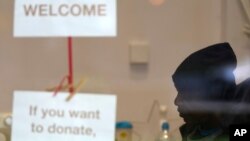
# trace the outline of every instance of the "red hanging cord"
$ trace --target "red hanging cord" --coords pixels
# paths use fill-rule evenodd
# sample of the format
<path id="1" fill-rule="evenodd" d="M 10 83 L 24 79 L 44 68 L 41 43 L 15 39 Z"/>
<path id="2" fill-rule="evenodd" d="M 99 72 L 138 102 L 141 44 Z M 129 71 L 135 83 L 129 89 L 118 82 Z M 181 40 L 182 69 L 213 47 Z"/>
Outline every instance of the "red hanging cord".
<path id="1" fill-rule="evenodd" d="M 68 60 L 69 70 L 68 83 L 69 87 L 70 85 L 69 90 L 69 91 L 72 95 L 74 91 L 73 84 L 73 59 L 72 52 L 73 54 L 72 49 L 72 37 L 68 37 Z"/>

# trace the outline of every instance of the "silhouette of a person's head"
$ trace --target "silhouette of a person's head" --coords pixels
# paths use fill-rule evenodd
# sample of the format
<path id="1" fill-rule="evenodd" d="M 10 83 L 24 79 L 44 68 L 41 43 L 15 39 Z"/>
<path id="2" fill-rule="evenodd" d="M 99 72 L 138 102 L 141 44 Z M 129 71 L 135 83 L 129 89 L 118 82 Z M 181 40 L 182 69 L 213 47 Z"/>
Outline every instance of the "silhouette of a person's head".
<path id="1" fill-rule="evenodd" d="M 178 67 L 174 73 L 172 77 L 175 86 L 178 92 L 177 96 L 175 100 L 175 105 L 177 105 L 179 114 L 184 120 L 188 124 L 211 124 L 215 122 L 214 124 L 218 124 L 217 117 L 220 111 L 215 108 L 219 108 L 219 104 L 225 101 L 229 101 L 232 99 L 235 87 L 235 78 L 233 72 L 236 67 L 236 57 L 232 49 L 228 43 L 221 43 L 219 44 L 215 44 L 195 52 L 188 56 Z"/>

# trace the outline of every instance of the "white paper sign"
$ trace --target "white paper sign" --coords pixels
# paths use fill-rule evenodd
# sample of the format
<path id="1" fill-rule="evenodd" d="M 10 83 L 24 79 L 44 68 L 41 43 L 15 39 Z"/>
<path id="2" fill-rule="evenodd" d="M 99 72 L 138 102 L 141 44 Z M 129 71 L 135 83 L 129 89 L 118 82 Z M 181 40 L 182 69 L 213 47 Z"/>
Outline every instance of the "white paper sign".
<path id="1" fill-rule="evenodd" d="M 13 115 L 12 134 L 12 141 L 114 141 L 115 130 L 116 112 L 116 96 L 112 95 L 81 94 L 77 94 L 68 102 L 65 101 L 66 97 L 70 94 L 66 93 L 60 93 L 55 97 L 53 97 L 53 93 L 47 92 L 38 92 L 16 91 L 14 94 Z"/>
<path id="2" fill-rule="evenodd" d="M 15 7 L 14 30 L 14 37 L 39 37 L 70 36 L 82 36 L 86 37 L 107 36 L 116 36 L 116 0 L 15 0 Z"/>

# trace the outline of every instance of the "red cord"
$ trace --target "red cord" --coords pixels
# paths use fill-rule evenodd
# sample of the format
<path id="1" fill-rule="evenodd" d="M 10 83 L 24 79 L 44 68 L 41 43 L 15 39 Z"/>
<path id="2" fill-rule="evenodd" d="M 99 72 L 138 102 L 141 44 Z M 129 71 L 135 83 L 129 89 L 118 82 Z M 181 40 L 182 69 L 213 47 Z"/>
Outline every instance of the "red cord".
<path id="1" fill-rule="evenodd" d="M 64 76 L 60 83 L 56 88 L 54 92 L 53 96 L 56 96 L 58 92 L 62 89 L 63 83 L 64 83 L 67 78 L 68 80 L 68 76 Z"/>
<path id="2" fill-rule="evenodd" d="M 73 84 L 73 60 L 72 56 L 73 58 L 72 53 L 73 53 L 72 50 L 72 37 L 68 37 L 68 60 L 69 70 L 68 83 L 69 87 L 70 85 L 69 90 L 69 91 L 72 95 L 74 91 Z"/>

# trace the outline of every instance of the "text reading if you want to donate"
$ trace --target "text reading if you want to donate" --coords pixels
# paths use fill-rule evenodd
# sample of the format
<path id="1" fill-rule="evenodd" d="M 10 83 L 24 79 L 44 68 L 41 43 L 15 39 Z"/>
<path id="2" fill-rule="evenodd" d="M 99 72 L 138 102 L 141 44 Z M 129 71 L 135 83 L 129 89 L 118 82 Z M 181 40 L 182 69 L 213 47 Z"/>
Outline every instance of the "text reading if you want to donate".
<path id="1" fill-rule="evenodd" d="M 32 5 L 30 4 L 26 4 L 28 5 L 23 5 L 23 9 L 26 16 L 35 17 L 35 16 L 46 17 L 62 17 L 71 16 L 75 17 L 84 16 L 106 16 L 107 9 L 107 5 L 105 4 L 88 4 L 90 5 L 84 4 L 70 4 L 72 5 L 66 4 L 61 4 L 57 6 L 49 4 L 36 4 Z"/>

